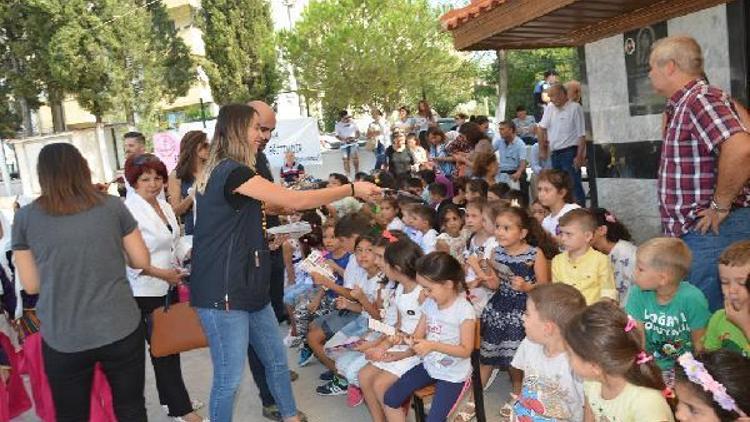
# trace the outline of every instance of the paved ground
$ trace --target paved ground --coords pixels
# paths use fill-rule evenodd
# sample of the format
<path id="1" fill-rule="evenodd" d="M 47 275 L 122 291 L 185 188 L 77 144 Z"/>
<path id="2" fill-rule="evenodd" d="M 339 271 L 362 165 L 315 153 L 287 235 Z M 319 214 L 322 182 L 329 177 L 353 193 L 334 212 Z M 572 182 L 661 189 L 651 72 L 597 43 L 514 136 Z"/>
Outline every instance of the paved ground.
<path id="1" fill-rule="evenodd" d="M 323 366 L 315 360 L 304 368 L 297 368 L 297 349 L 289 349 L 287 354 L 290 368 L 296 370 L 301 377 L 292 385 L 298 408 L 307 414 L 310 422 L 347 421 L 369 421 L 369 415 L 364 404 L 354 409 L 346 406 L 346 396 L 322 397 L 315 393 L 314 388 L 320 384 L 318 377 L 323 370 Z M 208 403 L 212 376 L 212 368 L 207 348 L 183 354 L 182 359 L 183 376 L 191 398 Z M 235 409 L 234 422 L 247 422 L 266 421 L 261 415 L 261 405 L 257 390 L 247 367 L 246 368 Z M 499 407 L 508 398 L 509 386 L 507 375 L 500 373 L 495 382 L 485 394 L 485 401 L 488 414 L 488 420 L 492 422 L 499 421 Z M 167 422 L 171 420 L 160 407 L 155 386 L 152 368 L 147 358 L 146 367 L 146 387 L 145 391 L 149 421 L 156 422 Z M 15 422 L 35 422 L 40 420 L 30 411 L 13 421 Z M 285 324 L 279 328 L 284 334 L 288 328 Z M 207 408 L 198 412 L 205 415 Z M 413 411 L 410 415 L 413 421 Z"/>
<path id="2" fill-rule="evenodd" d="M 354 409 L 346 406 L 346 396 L 330 397 L 321 397 L 315 393 L 315 387 L 320 384 L 318 377 L 324 368 L 316 361 L 303 368 L 297 368 L 297 351 L 290 349 L 288 355 L 290 368 L 297 370 L 301 377 L 293 385 L 298 408 L 307 414 L 311 422 L 344 421 L 369 421 L 369 415 L 364 404 Z M 184 379 L 192 398 L 208 403 L 212 374 L 212 368 L 207 348 L 183 354 L 182 366 Z M 236 405 L 234 421 L 247 422 L 264 421 L 261 415 L 261 406 L 257 391 L 247 368 Z M 499 407 L 508 399 L 509 383 L 505 374 L 500 374 L 497 380 L 485 394 L 486 407 L 489 421 L 499 421 Z M 151 364 L 147 359 L 146 386 L 147 408 L 150 422 L 166 422 L 170 421 L 159 405 Z M 332 151 L 323 154 L 323 165 L 309 167 L 307 172 L 325 180 L 330 172 L 341 172 L 343 168 L 339 151 Z M 368 171 L 373 168 L 374 160 L 372 153 L 362 151 L 362 169 Z M 14 420 L 20 422 L 31 422 L 39 420 L 31 411 Z M 285 336 L 288 327 L 283 324 L 280 329 Z M 199 412 L 205 416 L 206 409 Z"/>

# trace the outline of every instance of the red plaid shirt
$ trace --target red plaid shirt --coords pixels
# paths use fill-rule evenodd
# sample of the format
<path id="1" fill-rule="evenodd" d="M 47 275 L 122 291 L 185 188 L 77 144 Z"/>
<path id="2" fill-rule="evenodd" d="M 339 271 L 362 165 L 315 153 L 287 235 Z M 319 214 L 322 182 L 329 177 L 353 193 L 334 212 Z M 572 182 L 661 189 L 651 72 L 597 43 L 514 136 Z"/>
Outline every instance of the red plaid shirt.
<path id="1" fill-rule="evenodd" d="M 661 154 L 658 182 L 659 203 L 663 232 L 670 236 L 680 236 L 692 229 L 698 217 L 697 213 L 702 210 L 708 208 L 715 191 L 718 168 L 718 146 L 735 134 L 745 131 L 731 102 L 730 98 L 720 89 L 710 86 L 703 80 L 698 79 L 691 82 L 673 95 L 668 101 L 666 107 L 667 120 Z M 745 185 L 741 193 L 737 196 L 733 205 L 739 207 L 750 207 L 750 185 Z"/>

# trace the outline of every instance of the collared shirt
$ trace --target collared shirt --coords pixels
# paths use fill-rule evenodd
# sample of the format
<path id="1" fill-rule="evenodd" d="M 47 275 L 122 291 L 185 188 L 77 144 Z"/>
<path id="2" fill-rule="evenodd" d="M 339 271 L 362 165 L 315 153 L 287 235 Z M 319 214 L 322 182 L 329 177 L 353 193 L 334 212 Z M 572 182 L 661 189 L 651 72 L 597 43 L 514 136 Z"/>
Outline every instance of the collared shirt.
<path id="1" fill-rule="evenodd" d="M 613 270 L 609 258 L 604 254 L 589 247 L 588 252 L 574 260 L 570 256 L 568 252 L 561 253 L 552 259 L 552 281 L 571 285 L 580 291 L 589 306 L 604 297 L 617 300 L 618 296 L 614 281 Z"/>
<path id="2" fill-rule="evenodd" d="M 429 155 L 430 158 L 445 158 L 450 156 L 446 150 L 446 145 L 447 144 L 443 143 L 438 145 L 431 145 Z M 438 165 L 443 174 L 448 175 L 452 175 L 455 168 L 454 163 L 449 161 L 439 161 Z"/>
<path id="3" fill-rule="evenodd" d="M 534 132 L 534 126 L 536 125 L 536 121 L 533 115 L 527 115 L 525 119 L 516 118 L 512 119 L 513 122 L 516 127 L 517 133 L 520 136 L 527 136 L 531 137 L 536 136 Z"/>
<path id="4" fill-rule="evenodd" d="M 496 138 L 493 142 L 493 148 L 498 156 L 499 168 L 500 172 L 507 171 L 514 171 L 518 170 L 522 160 L 526 161 L 527 155 L 526 146 L 522 139 L 516 136 L 509 145 L 502 137 Z"/>
<path id="5" fill-rule="evenodd" d="M 585 135 L 585 123 L 583 109 L 581 105 L 573 101 L 568 101 L 564 106 L 558 107 L 551 103 L 545 108 L 543 116 L 539 124 L 539 126 L 547 130 L 547 135 L 551 151 L 559 150 L 571 147 L 577 145 L 580 138 Z"/>
<path id="6" fill-rule="evenodd" d="M 718 147 L 733 135 L 747 130 L 742 125 L 728 95 L 718 88 L 709 86 L 704 80 L 696 79 L 677 92 L 668 100 L 666 108 L 667 123 L 662 147 L 658 179 L 659 205 L 663 231 L 666 235 L 679 236 L 687 233 L 695 224 L 698 212 L 707 208 L 714 194 L 718 169 Z M 740 207 L 750 207 L 750 184 L 746 184 L 732 205 Z"/>

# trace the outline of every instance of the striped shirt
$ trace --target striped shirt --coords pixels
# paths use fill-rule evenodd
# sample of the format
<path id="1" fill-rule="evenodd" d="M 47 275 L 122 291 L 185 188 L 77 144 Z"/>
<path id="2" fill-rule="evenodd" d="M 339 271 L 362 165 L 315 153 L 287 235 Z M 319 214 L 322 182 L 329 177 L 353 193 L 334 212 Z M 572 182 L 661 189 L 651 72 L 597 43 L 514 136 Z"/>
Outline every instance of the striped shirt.
<path id="1" fill-rule="evenodd" d="M 715 191 L 717 179 L 719 146 L 733 135 L 747 130 L 742 125 L 728 95 L 718 88 L 710 86 L 702 79 L 696 79 L 689 83 L 670 98 L 666 106 L 666 123 L 658 176 L 659 204 L 663 233 L 670 236 L 682 236 L 692 229 L 696 222 L 698 212 L 708 208 Z M 739 207 L 750 207 L 750 185 L 746 184 L 732 205 Z"/>

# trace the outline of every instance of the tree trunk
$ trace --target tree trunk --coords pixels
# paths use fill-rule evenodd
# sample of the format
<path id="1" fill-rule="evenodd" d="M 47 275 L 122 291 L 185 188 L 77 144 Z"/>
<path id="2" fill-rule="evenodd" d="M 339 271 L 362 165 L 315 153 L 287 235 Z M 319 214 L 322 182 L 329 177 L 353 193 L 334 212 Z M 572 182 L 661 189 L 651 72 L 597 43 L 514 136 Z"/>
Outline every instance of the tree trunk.
<path id="1" fill-rule="evenodd" d="M 496 122 L 498 123 L 506 119 L 506 113 L 508 90 L 508 72 L 506 52 L 505 50 L 498 50 L 497 52 L 498 76 L 497 90 L 498 96 L 498 103 L 495 115 Z"/>
<path id="2" fill-rule="evenodd" d="M 53 132 L 57 133 L 66 131 L 65 115 L 63 106 L 62 101 L 58 100 L 50 100 L 50 105 L 52 117 L 53 128 Z"/>
<path id="3" fill-rule="evenodd" d="M 126 115 L 127 125 L 130 127 L 136 127 L 136 119 L 135 112 L 130 108 L 127 109 Z"/>
<path id="4" fill-rule="evenodd" d="M 22 118 L 23 132 L 22 130 L 24 136 L 33 136 L 33 126 L 32 119 L 31 110 L 26 99 L 21 97 L 18 102 Z"/>

